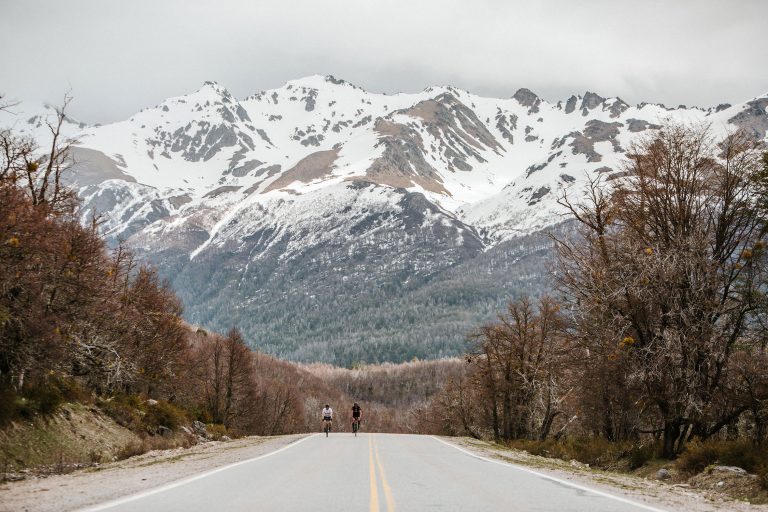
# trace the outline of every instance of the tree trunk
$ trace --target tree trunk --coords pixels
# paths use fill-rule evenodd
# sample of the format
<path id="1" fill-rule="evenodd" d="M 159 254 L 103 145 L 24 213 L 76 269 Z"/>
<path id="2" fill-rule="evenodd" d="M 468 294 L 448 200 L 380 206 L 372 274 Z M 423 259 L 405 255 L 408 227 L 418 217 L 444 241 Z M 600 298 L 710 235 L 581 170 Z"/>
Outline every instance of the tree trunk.
<path id="1" fill-rule="evenodd" d="M 503 398 L 503 409 L 502 413 L 503 419 L 503 436 L 504 440 L 508 440 L 512 439 L 512 402 L 510 394 L 507 390 L 506 392 L 505 390 Z"/>
<path id="2" fill-rule="evenodd" d="M 663 435 L 663 445 L 662 456 L 667 459 L 674 459 L 677 454 L 677 442 L 681 435 L 680 421 L 676 419 L 677 420 L 665 420 Z"/>
<path id="3" fill-rule="evenodd" d="M 491 403 L 491 409 L 492 425 L 494 436 L 494 440 L 498 441 L 500 438 L 500 429 L 498 413 L 498 407 L 496 399 L 494 398 Z"/>

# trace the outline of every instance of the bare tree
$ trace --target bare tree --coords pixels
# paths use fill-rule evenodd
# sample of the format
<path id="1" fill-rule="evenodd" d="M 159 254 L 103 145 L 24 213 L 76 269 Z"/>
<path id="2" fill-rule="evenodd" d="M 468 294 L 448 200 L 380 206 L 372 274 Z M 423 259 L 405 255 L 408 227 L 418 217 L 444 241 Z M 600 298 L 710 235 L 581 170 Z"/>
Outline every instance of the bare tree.
<path id="1" fill-rule="evenodd" d="M 544 439 L 549 436 L 555 419 L 563 412 L 560 407 L 563 397 L 567 392 L 563 383 L 565 352 L 562 335 L 563 323 L 557 303 L 549 297 L 543 297 L 536 306 L 527 299 L 509 303 L 506 315 L 500 315 L 498 322 L 482 326 L 474 336 L 475 351 L 468 358 L 474 370 L 470 377 L 476 384 L 476 397 L 485 402 L 486 418 L 495 437 L 507 440 L 521 438 Z"/>
<path id="2" fill-rule="evenodd" d="M 67 138 L 63 132 L 67 117 L 65 112 L 73 98 L 67 93 L 61 106 L 55 108 L 55 116 L 45 121 L 51 136 L 50 146 L 44 151 L 33 138 L 15 135 L 10 129 L 0 130 L 0 180 L 7 180 L 24 187 L 35 206 L 44 206 L 54 213 L 72 212 L 76 205 L 76 195 L 74 191 L 63 184 L 62 177 L 74 164 L 72 149 L 77 140 Z"/>
<path id="3" fill-rule="evenodd" d="M 593 181 L 583 201 L 577 204 L 564 197 L 563 202 L 581 226 L 580 238 L 559 241 L 557 278 L 568 299 L 575 323 L 575 339 L 585 349 L 593 369 L 621 361 L 628 393 L 638 393 L 636 403 L 653 403 L 663 436 L 665 456 L 672 457 L 682 450 L 686 441 L 695 435 L 706 439 L 737 418 L 746 409 L 727 398 L 730 362 L 734 353 L 750 342 L 748 318 L 756 310 L 755 293 L 765 275 L 756 255 L 762 250 L 762 231 L 755 186 L 751 178 L 760 164 L 753 146 L 737 133 L 715 144 L 705 128 L 669 124 L 631 150 L 625 176 L 612 187 Z"/>

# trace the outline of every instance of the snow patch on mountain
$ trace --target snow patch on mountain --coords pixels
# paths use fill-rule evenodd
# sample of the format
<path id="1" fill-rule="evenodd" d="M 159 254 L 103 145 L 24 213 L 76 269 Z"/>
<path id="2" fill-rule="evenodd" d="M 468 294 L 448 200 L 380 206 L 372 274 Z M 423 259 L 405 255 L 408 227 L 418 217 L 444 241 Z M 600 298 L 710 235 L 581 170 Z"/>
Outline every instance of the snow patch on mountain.
<path id="1" fill-rule="evenodd" d="M 341 210 L 353 200 L 346 182 L 362 181 L 423 194 L 427 200 L 484 234 L 485 243 L 494 244 L 509 237 L 529 233 L 560 221 L 563 210 L 556 201 L 566 188 L 578 189 L 587 178 L 620 172 L 625 153 L 639 137 L 646 136 L 668 120 L 710 125 L 717 135 L 740 127 L 757 139 L 766 139 L 768 97 L 758 97 L 741 104 L 704 109 L 647 104 L 632 106 L 617 97 L 605 97 L 589 92 L 552 103 L 523 88 L 507 99 L 482 97 L 451 86 L 434 86 L 417 93 L 376 94 L 334 77 L 316 75 L 290 81 L 280 88 L 264 91 L 240 100 L 217 82 L 207 82 L 193 93 L 169 99 L 126 120 L 102 126 L 90 126 L 68 119 L 64 133 L 79 140 L 80 165 L 74 168 L 87 211 L 104 213 L 108 218 L 105 229 L 113 237 L 131 236 L 145 229 L 147 237 L 186 223 L 195 226 L 195 240 L 205 232 L 207 240 L 189 251 L 192 258 L 233 230 L 226 228 L 235 219 L 248 226 L 249 215 L 258 217 L 288 200 L 299 205 L 303 196 L 311 199 L 304 206 L 307 215 L 321 215 L 326 202 Z M 45 141 L 50 108 L 23 102 L 14 108 L 15 115 L 0 113 L 0 123 Z M 301 217 L 289 216 L 284 222 L 303 222 Z"/>

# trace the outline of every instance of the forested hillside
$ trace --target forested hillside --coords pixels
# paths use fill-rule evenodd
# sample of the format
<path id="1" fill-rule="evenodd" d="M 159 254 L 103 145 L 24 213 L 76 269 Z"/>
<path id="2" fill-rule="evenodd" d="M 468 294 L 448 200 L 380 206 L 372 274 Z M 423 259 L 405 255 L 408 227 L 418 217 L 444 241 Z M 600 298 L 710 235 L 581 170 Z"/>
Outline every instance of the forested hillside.
<path id="1" fill-rule="evenodd" d="M 153 267 L 138 262 L 131 251 L 122 246 L 110 250 L 100 234 L 98 218 L 83 225 L 78 197 L 61 180 L 69 170 L 69 144 L 59 133 L 65 115 L 59 110 L 57 123 L 51 123 L 52 141 L 49 150 L 41 151 L 34 140 L 6 130 L 0 132 L 0 238 L 0 465 L 4 471 L 25 466 L 33 460 L 53 462 L 64 453 L 84 454 L 61 444 L 71 438 L 46 429 L 46 419 L 63 411 L 50 425 L 68 421 L 73 414 L 97 415 L 77 424 L 100 423 L 108 431 L 118 432 L 118 425 L 138 436 L 139 441 L 90 456 L 93 460 L 64 462 L 97 462 L 103 458 L 127 456 L 155 448 L 184 445 L 207 439 L 249 434 L 268 435 L 313 431 L 319 428 L 320 410 L 328 402 L 342 412 L 356 399 L 364 406 L 371 429 L 404 432 L 415 425 L 399 421 L 411 405 L 424 405 L 461 364 L 436 361 L 401 368 L 389 366 L 383 373 L 372 367 L 367 378 L 368 392 L 328 376 L 336 372 L 318 372 L 252 350 L 239 329 L 232 328 L 224 335 L 191 326 L 182 319 L 183 304 Z M 402 400 L 389 400 L 389 390 L 395 390 L 388 372 L 397 372 Z M 419 385 L 418 402 L 407 399 L 411 385 Z M 343 412 L 336 428 L 349 429 Z M 28 440 L 47 435 L 44 446 Z M 86 404 L 84 411 L 65 404 Z M 118 439 L 132 439 L 128 434 L 119 434 Z M 117 424 L 107 425 L 105 417 Z"/>
<path id="2" fill-rule="evenodd" d="M 384 271 L 391 263 L 392 244 L 374 245 L 356 251 L 354 241 L 317 246 L 292 258 L 289 264 L 279 262 L 279 254 L 274 254 L 274 261 L 250 266 L 246 275 L 234 280 L 233 270 L 244 266 L 237 253 L 217 254 L 215 258 L 200 257 L 178 269 L 166 259 L 156 259 L 165 275 L 175 275 L 174 286 L 183 295 L 195 295 L 197 299 L 189 314 L 201 322 L 221 330 L 234 323 L 251 334 L 257 348 L 284 358 L 306 362 L 322 361 L 342 366 L 358 364 L 458 356 L 464 351 L 466 333 L 476 324 L 492 319 L 509 299 L 528 295 L 536 296 L 551 288 L 547 266 L 551 260 L 554 246 L 548 234 L 563 231 L 557 226 L 542 232 L 514 238 L 486 250 L 476 247 L 471 254 L 457 253 L 452 260 L 442 260 L 431 252 L 436 242 L 429 237 L 422 242 L 405 232 L 402 247 L 396 250 L 403 268 Z M 349 269 L 341 274 L 335 269 Z"/>

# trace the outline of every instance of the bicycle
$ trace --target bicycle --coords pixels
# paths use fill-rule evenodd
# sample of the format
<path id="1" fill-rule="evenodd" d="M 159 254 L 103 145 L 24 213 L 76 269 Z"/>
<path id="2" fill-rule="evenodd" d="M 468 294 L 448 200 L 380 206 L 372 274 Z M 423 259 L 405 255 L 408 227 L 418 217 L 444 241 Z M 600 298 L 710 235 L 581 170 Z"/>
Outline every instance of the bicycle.
<path id="1" fill-rule="evenodd" d="M 360 419 L 358 418 L 354 419 L 353 420 L 352 425 L 352 429 L 355 436 L 356 438 L 357 436 L 357 432 L 359 431 L 360 427 Z"/>
<path id="2" fill-rule="evenodd" d="M 327 438 L 331 429 L 331 422 L 329 421 L 324 421 L 324 431 Z"/>

